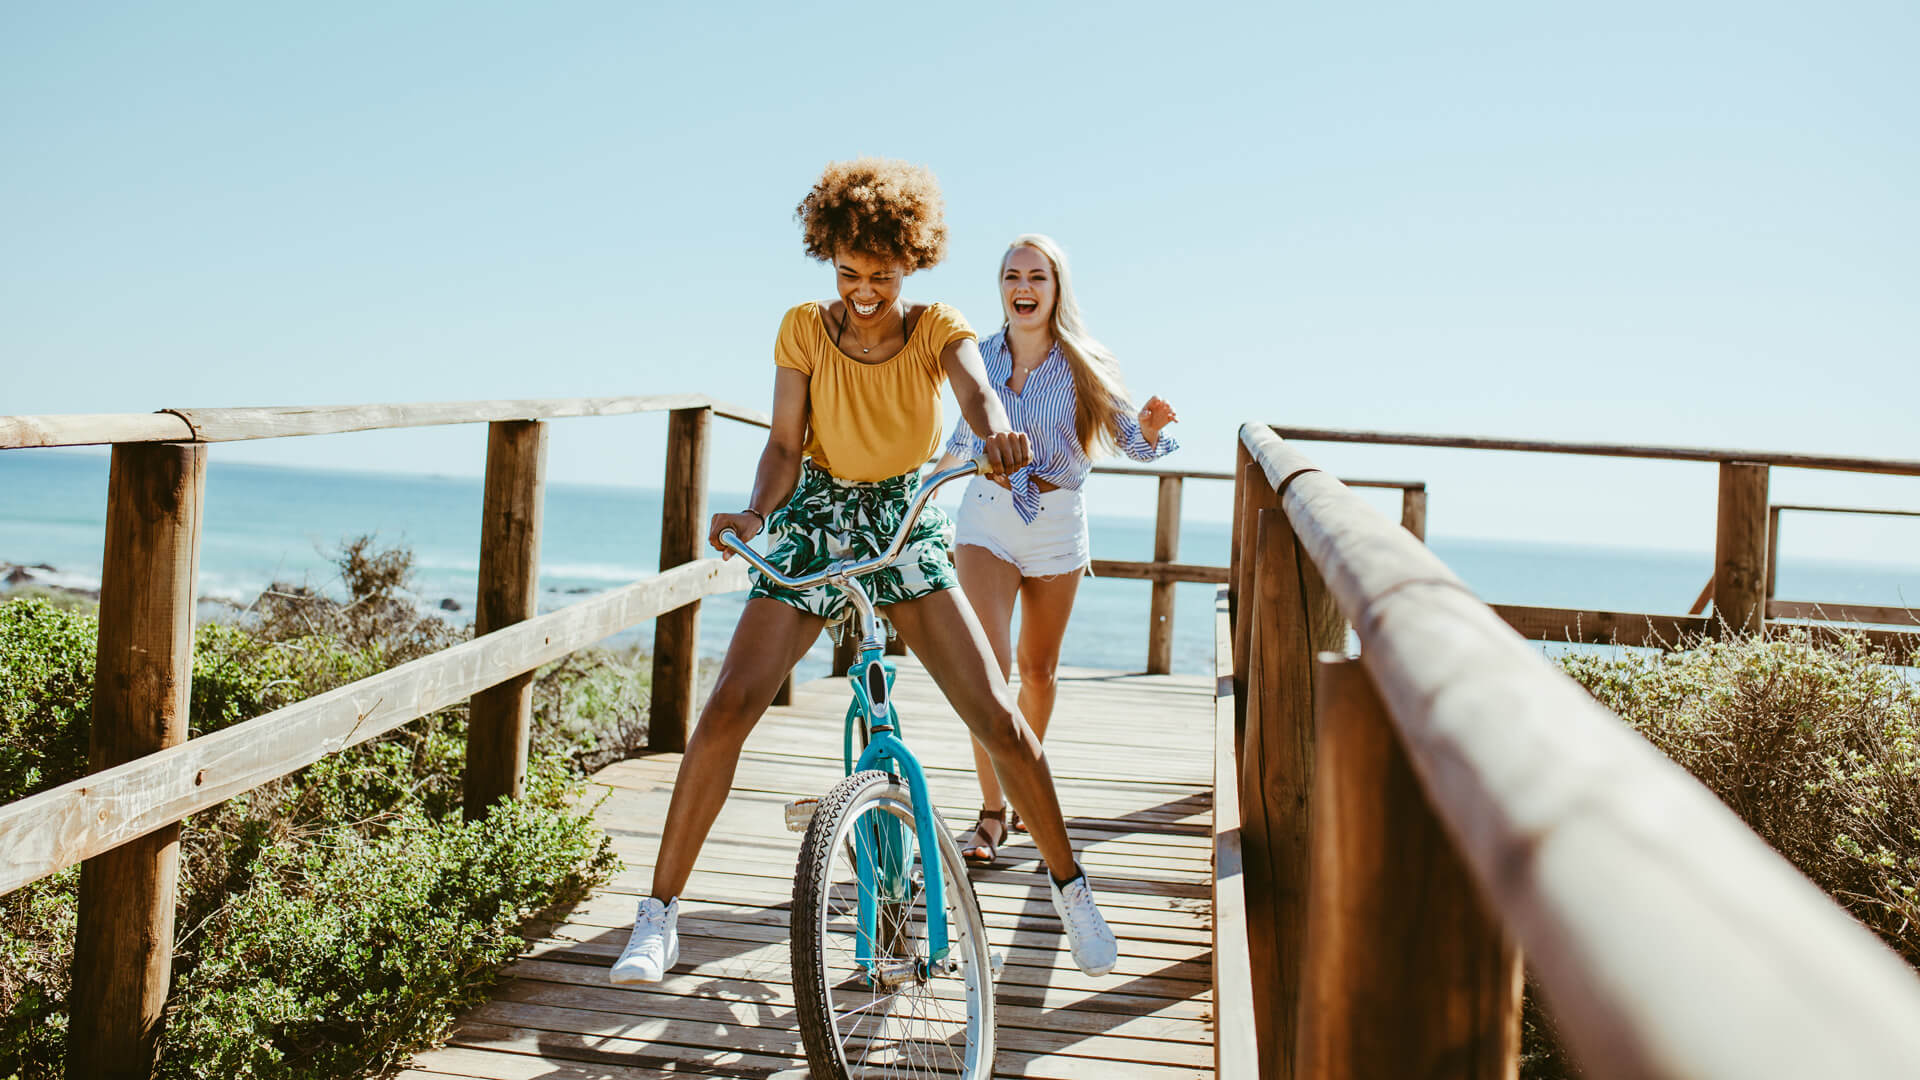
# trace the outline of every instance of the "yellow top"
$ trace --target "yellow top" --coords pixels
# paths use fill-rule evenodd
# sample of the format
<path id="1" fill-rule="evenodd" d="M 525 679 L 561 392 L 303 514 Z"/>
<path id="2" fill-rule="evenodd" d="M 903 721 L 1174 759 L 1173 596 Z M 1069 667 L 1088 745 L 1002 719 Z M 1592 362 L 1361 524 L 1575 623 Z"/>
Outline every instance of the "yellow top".
<path id="1" fill-rule="evenodd" d="M 775 348 L 775 363 L 809 375 L 808 431 L 805 452 L 821 468 L 844 480 L 880 481 L 917 469 L 939 450 L 942 435 L 941 386 L 946 376 L 939 357 L 956 340 L 978 338 L 958 310 L 936 302 L 925 309 L 898 355 L 877 363 L 859 362 L 835 347 L 820 305 L 811 301 L 790 309 L 783 318 Z"/>

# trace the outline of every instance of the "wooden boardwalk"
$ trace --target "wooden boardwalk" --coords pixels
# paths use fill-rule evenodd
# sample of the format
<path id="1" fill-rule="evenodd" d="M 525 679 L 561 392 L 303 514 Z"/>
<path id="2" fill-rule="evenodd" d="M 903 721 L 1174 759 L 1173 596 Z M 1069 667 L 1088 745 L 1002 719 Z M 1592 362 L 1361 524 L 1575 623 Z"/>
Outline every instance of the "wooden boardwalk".
<path id="1" fill-rule="evenodd" d="M 651 755 L 614 764 L 595 777 L 610 793 L 598 812 L 627 868 L 593 896 L 534 925 L 536 938 L 491 1000 L 463 1018 L 444 1047 L 416 1056 L 402 1077 L 584 1080 L 696 1075 L 788 1078 L 806 1075 L 789 972 L 788 918 L 798 838 L 783 828 L 782 805 L 795 795 L 823 793 L 841 774 L 842 719 L 849 695 L 843 679 L 800 685 L 791 707 L 773 709 L 750 739 L 728 801 L 682 899 L 682 966 L 659 986 L 642 990 L 611 987 L 605 972 L 624 944 L 637 895 L 647 886 L 679 754 Z M 973 872 L 994 952 L 1007 954 L 997 993 L 1000 1028 L 999 1076 L 1171 1080 L 1212 1074 L 1213 1050 L 1210 930 L 1213 680 L 1195 676 L 1149 676 L 1066 669 L 1047 745 L 1072 837 L 1121 942 L 1116 972 L 1090 979 L 1072 967 L 1033 847 L 1023 835 L 1002 850 L 999 868 Z M 961 725 L 915 660 L 896 656 L 901 672 L 895 692 L 909 742 L 921 756 L 943 815 L 956 831 L 971 823 L 979 798 Z"/>

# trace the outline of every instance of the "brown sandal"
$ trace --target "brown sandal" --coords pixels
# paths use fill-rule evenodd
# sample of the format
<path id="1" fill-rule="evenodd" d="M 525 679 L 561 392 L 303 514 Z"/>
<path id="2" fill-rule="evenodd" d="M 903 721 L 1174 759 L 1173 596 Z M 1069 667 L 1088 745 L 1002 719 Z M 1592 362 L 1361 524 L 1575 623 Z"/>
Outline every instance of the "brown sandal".
<path id="1" fill-rule="evenodd" d="M 981 810 L 970 837 L 971 842 L 962 848 L 963 859 L 969 866 L 985 868 L 991 867 L 996 863 L 998 846 L 1007 840 L 1006 812 L 1004 808 L 999 811 Z M 986 828 L 989 820 L 999 825 L 999 836 L 997 840 L 989 838 Z"/>
<path id="2" fill-rule="evenodd" d="M 1017 811 L 1009 809 L 1010 817 L 1009 824 L 1009 828 L 1011 832 L 1023 834 L 1028 834 L 1029 830 L 1024 822 L 1020 817 Z"/>

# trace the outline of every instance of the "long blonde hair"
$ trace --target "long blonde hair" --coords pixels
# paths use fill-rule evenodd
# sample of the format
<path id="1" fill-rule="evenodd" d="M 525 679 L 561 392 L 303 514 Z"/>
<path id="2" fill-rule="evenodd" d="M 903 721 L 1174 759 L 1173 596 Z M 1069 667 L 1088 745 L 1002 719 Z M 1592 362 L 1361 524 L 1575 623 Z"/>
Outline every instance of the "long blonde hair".
<path id="1" fill-rule="evenodd" d="M 1025 234 L 1014 239 L 1003 256 L 1001 270 L 1003 275 L 1007 256 L 1021 248 L 1032 248 L 1047 258 L 1053 269 L 1056 287 L 1056 300 L 1049 324 L 1051 335 L 1070 366 L 1075 392 L 1075 431 L 1089 460 L 1116 451 L 1119 438 L 1118 411 L 1129 408 L 1129 398 L 1115 356 L 1086 330 L 1072 289 L 1066 255 L 1057 242 L 1044 234 Z"/>

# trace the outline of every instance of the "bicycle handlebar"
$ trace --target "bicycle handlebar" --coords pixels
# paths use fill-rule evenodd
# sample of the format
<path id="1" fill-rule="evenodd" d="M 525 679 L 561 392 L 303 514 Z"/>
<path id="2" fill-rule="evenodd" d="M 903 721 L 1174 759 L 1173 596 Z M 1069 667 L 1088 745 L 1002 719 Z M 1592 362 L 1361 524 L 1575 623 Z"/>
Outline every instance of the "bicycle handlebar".
<path id="1" fill-rule="evenodd" d="M 721 545 L 741 556 L 771 581 L 785 588 L 802 590 L 836 579 L 848 579 L 866 575 L 891 565 L 899 556 L 913 527 L 936 489 L 954 479 L 976 473 L 986 475 L 991 471 L 983 455 L 953 468 L 934 474 L 921 487 L 887 548 L 881 555 L 864 560 L 837 562 L 818 572 L 797 578 L 784 575 L 757 552 L 740 539 L 732 529 L 723 530 L 720 536 Z"/>

